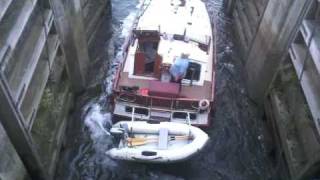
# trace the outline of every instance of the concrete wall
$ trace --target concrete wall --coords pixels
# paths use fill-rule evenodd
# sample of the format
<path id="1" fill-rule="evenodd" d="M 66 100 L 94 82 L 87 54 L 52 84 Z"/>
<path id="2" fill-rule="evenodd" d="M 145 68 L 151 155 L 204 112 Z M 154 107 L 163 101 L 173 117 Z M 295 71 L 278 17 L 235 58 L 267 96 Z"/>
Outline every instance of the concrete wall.
<path id="1" fill-rule="evenodd" d="M 246 59 L 251 48 L 258 29 L 265 11 L 266 5 L 267 7 L 268 0 L 229 0 L 228 2 L 228 6 L 234 19 L 234 26 L 236 35 L 238 39 L 238 43 L 239 47 L 243 47 L 240 50 L 241 54 L 243 55 L 243 59 Z"/>
<path id="2" fill-rule="evenodd" d="M 92 49 L 91 47 L 97 42 L 93 41 L 97 35 L 96 32 L 98 32 L 101 27 L 102 22 L 105 21 L 105 16 L 108 12 L 108 6 L 110 6 L 110 0 L 78 0 L 68 1 L 57 0 L 51 1 L 53 9 L 57 17 L 56 20 L 57 27 L 65 52 L 68 73 L 73 80 L 72 84 L 73 91 L 80 93 L 86 88 L 88 80 L 87 77 L 89 68 L 91 63 L 94 59 L 94 55 L 87 49 Z"/>
<path id="3" fill-rule="evenodd" d="M 286 163 L 288 170 L 290 179 L 303 179 L 303 177 L 318 175 L 313 172 L 311 174 L 310 172 L 312 168 L 316 168 L 316 164 L 319 160 L 320 147 L 319 134 L 316 129 L 314 121 L 307 102 L 304 95 L 303 90 L 299 82 L 294 66 L 292 64 L 289 56 L 284 63 L 273 84 L 273 88 L 268 94 L 265 104 L 268 120 L 272 125 L 275 136 L 276 148 L 277 155 L 276 159 L 283 159 Z M 320 170 L 318 166 L 316 170 Z"/>
<path id="4" fill-rule="evenodd" d="M 24 166 L 21 160 L 15 150 L 1 124 L 0 125 L 0 144 L 1 142 L 0 151 L 0 155 L 1 153 L 0 160 L 0 179 L 3 180 L 23 180 L 28 178 L 28 175 Z"/>
<path id="5" fill-rule="evenodd" d="M 272 113 L 279 112 L 283 112 L 274 118 L 276 127 L 278 127 L 282 146 L 285 151 L 285 158 L 288 163 L 290 172 L 292 179 L 307 179 L 318 178 L 320 175 L 319 171 L 320 157 L 320 83 L 320 65 L 319 61 L 320 57 L 320 40 L 319 42 L 320 32 L 319 28 L 320 24 L 320 1 L 313 0 L 311 5 L 298 29 L 298 33 L 294 36 L 294 40 L 290 45 L 289 52 L 285 61 L 282 62 L 276 74 L 275 80 L 271 86 L 272 91 L 269 92 L 267 101 L 274 104 Z M 276 97 L 277 104 L 274 97 Z"/>
<path id="6" fill-rule="evenodd" d="M 250 95 L 257 103 L 262 104 L 267 91 L 281 61 L 282 61 L 290 43 L 293 39 L 310 4 L 310 1 L 292 0 L 261 0 L 257 1 L 249 0 L 234 0 L 234 14 L 236 34 L 239 40 L 245 66 L 246 67 L 248 88 Z"/>
<path id="7" fill-rule="evenodd" d="M 282 179 L 307 179 L 319 177 L 320 147 L 320 61 L 320 43 L 319 39 L 320 35 L 320 5 L 319 1 L 313 0 L 308 0 L 304 1 L 298 0 L 259 0 L 255 1 L 251 0 L 235 0 L 229 5 L 234 19 L 235 32 L 239 45 L 246 71 L 249 94 L 260 106 L 264 105 L 265 112 L 272 131 L 274 136 L 275 154 L 278 165 L 285 166 L 288 172 L 286 176 L 286 169 L 280 172 L 284 174 Z"/>
<path id="8" fill-rule="evenodd" d="M 89 47 L 94 47 L 96 38 L 107 11 L 110 1 L 105 0 L 7 0 L 1 0 L 0 5 L 0 110 L 0 121 L 5 129 L 0 128 L 0 152 L 6 156 L 0 156 L 0 179 L 20 179 L 24 177 L 27 169 L 32 179 L 51 179 L 55 171 L 55 166 L 63 138 L 69 111 L 73 107 L 74 95 L 85 91 L 87 87 L 88 72 L 95 57 L 89 53 Z"/>

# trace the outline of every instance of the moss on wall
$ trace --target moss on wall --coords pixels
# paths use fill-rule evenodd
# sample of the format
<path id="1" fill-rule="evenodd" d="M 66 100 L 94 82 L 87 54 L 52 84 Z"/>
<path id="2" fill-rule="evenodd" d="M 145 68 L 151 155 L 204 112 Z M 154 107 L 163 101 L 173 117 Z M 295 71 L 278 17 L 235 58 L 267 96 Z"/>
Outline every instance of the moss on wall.
<path id="1" fill-rule="evenodd" d="M 48 169 L 50 175 L 54 173 L 56 159 L 57 159 L 60 148 L 61 143 L 63 136 L 66 123 L 67 116 L 73 100 L 73 96 L 70 92 L 70 81 L 66 76 L 62 75 L 62 79 L 58 82 L 50 81 L 47 84 L 43 94 L 39 108 L 33 127 L 31 131 L 33 137 L 38 145 L 40 155 L 44 163 L 45 168 Z"/>

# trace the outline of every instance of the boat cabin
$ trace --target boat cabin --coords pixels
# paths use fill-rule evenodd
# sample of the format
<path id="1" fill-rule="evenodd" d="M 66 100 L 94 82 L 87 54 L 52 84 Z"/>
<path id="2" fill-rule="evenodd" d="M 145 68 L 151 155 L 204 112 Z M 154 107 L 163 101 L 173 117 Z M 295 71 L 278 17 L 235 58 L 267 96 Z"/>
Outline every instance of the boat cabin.
<path id="1" fill-rule="evenodd" d="M 134 65 L 134 70 L 133 74 L 139 76 L 153 77 L 156 78 L 161 79 L 161 81 L 176 81 L 171 78 L 169 70 L 171 65 L 174 64 L 174 61 L 179 58 L 182 58 L 188 61 L 188 65 L 186 70 L 183 76 L 184 82 L 199 82 L 200 80 L 201 70 L 205 70 L 202 68 L 202 63 L 196 60 L 190 59 L 188 54 L 182 49 L 179 51 L 172 49 L 179 48 L 188 48 L 187 42 L 185 47 L 178 47 L 184 44 L 177 41 L 184 41 L 185 37 L 184 36 L 174 35 L 169 38 L 167 34 L 162 35 L 157 31 L 134 31 L 134 35 L 137 39 L 137 45 L 135 54 Z M 202 53 L 208 54 L 209 48 L 209 44 L 204 44 L 202 43 L 192 42 L 198 45 L 199 51 L 203 51 Z M 193 49 L 194 52 L 197 49 Z"/>
<path id="2" fill-rule="evenodd" d="M 160 113 L 168 119 L 180 116 L 174 114 L 184 114 L 179 117 L 194 117 L 196 123 L 203 124 L 207 124 L 207 118 L 203 117 L 199 119 L 199 107 L 201 104 L 208 109 L 209 104 L 213 101 L 214 93 L 214 42 L 210 20 L 203 2 L 198 0 L 151 0 L 150 3 L 145 3 L 142 7 L 142 11 L 137 20 L 128 44 L 125 58 L 114 85 L 114 90 L 117 100 L 115 111 L 119 110 L 123 114 L 130 115 L 130 113 L 135 114 L 137 111 L 129 109 L 146 109 L 142 119 L 150 118 L 152 115 L 151 109 L 170 109 L 170 114 Z M 126 103 L 132 104 L 128 108 L 122 107 Z M 121 107 L 117 108 L 122 103 Z"/>
<path id="3" fill-rule="evenodd" d="M 158 48 L 160 40 L 160 36 L 158 32 L 156 31 L 134 31 L 134 35 L 136 39 L 137 43 L 134 61 L 134 75 L 140 76 L 159 77 L 161 73 L 161 68 L 162 58 L 158 53 Z"/>

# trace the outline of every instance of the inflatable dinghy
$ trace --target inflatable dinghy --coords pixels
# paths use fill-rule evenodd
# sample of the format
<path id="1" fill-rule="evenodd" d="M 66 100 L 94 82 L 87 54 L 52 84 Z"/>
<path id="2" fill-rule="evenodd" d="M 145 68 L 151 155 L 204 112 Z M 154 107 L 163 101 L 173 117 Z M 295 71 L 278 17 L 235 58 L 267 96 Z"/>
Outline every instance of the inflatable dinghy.
<path id="1" fill-rule="evenodd" d="M 197 127 L 194 127 L 186 124 L 171 122 L 159 122 L 156 124 L 144 121 L 120 121 L 112 127 L 111 134 L 115 137 L 116 147 L 109 150 L 107 153 L 110 157 L 114 159 L 134 161 L 157 163 L 167 163 L 185 160 L 195 154 L 205 146 L 209 138 L 207 134 Z"/>

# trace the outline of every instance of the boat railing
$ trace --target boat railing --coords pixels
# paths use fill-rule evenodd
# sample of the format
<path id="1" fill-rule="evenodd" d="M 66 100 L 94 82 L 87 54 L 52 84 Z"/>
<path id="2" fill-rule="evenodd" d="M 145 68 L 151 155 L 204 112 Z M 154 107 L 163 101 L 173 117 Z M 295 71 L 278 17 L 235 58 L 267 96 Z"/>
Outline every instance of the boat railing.
<path id="1" fill-rule="evenodd" d="M 166 107 L 166 109 L 175 110 L 190 110 L 194 111 L 198 110 L 198 107 L 199 99 L 183 98 L 179 98 L 162 97 L 158 96 L 142 95 L 134 92 L 120 91 L 115 93 L 115 99 L 119 101 L 126 102 L 132 104 L 136 104 L 140 105 L 145 106 L 151 109 L 161 107 Z"/>

